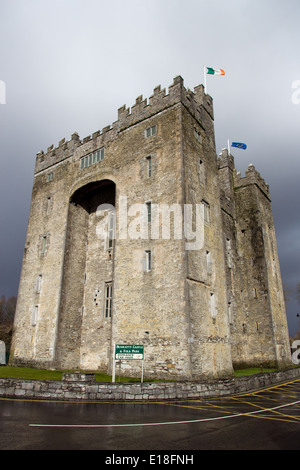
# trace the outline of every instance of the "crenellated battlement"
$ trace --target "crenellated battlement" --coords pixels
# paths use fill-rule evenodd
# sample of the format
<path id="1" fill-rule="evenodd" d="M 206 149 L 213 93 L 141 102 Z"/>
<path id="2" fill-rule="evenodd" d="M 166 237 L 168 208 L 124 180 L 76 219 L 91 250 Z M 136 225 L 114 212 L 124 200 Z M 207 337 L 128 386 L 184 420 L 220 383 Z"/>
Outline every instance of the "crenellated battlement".
<path id="1" fill-rule="evenodd" d="M 153 89 L 153 94 L 148 98 L 144 99 L 142 95 L 138 96 L 134 105 L 130 109 L 124 105 L 118 109 L 118 120 L 102 129 L 95 132 L 91 135 L 85 137 L 81 140 L 77 132 L 72 135 L 70 140 L 62 139 L 57 147 L 51 145 L 46 152 L 41 151 L 37 154 L 36 159 L 35 174 L 49 167 L 73 156 L 78 147 L 83 146 L 89 143 L 89 152 L 106 143 L 107 139 L 111 139 L 117 136 L 117 134 L 138 123 L 155 115 L 181 102 L 199 122 L 203 128 L 211 126 L 214 118 L 213 111 L 213 100 L 209 95 L 205 94 L 203 85 L 196 86 L 193 91 L 185 88 L 183 79 L 180 75 L 174 78 L 173 83 L 168 89 L 168 93 L 160 85 Z M 82 147 L 82 155 L 86 151 L 85 147 Z"/>
<path id="2" fill-rule="evenodd" d="M 248 168 L 245 172 L 245 176 L 243 177 L 242 178 L 241 173 L 234 170 L 234 186 L 235 188 L 239 188 L 244 186 L 253 185 L 253 184 L 257 185 L 264 194 L 270 201 L 270 191 L 269 186 L 257 170 L 253 164 L 249 164 Z"/>

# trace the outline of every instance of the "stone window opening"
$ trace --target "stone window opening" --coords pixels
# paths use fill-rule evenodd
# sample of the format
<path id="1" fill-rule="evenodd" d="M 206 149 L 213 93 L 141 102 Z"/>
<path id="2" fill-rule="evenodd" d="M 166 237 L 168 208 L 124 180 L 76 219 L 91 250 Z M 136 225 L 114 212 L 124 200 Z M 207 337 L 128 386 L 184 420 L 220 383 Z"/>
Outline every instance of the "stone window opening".
<path id="1" fill-rule="evenodd" d="M 42 274 L 39 274 L 36 279 L 35 289 L 35 293 L 39 294 L 41 292 L 42 282 Z"/>
<path id="2" fill-rule="evenodd" d="M 200 143 L 201 143 L 201 134 L 195 127 L 194 130 L 194 135 L 196 140 Z"/>
<path id="3" fill-rule="evenodd" d="M 104 314 L 105 318 L 111 318 L 112 308 L 112 281 L 110 281 L 105 283 L 105 290 L 104 309 Z"/>
<path id="4" fill-rule="evenodd" d="M 46 177 L 46 182 L 51 182 L 53 179 L 53 172 L 51 172 L 47 174 Z"/>
<path id="5" fill-rule="evenodd" d="M 210 309 L 211 315 L 213 319 L 214 320 L 215 320 L 217 315 L 216 306 L 215 296 L 214 293 L 210 293 Z"/>
<path id="6" fill-rule="evenodd" d="M 144 204 L 146 204 L 147 212 L 147 222 L 150 223 L 151 223 L 151 203 L 152 205 L 151 201 L 149 201 Z"/>
<path id="7" fill-rule="evenodd" d="M 34 326 L 36 326 L 38 320 L 39 306 L 40 305 L 34 305 L 32 313 L 31 325 Z"/>
<path id="8" fill-rule="evenodd" d="M 152 158 L 151 156 L 147 156 L 146 158 L 147 164 L 147 177 L 150 178 L 152 173 Z"/>
<path id="9" fill-rule="evenodd" d="M 41 235 L 40 238 L 40 255 L 45 256 L 47 251 L 49 242 L 49 238 L 48 234 L 46 235 Z"/>
<path id="10" fill-rule="evenodd" d="M 104 160 L 104 147 L 103 147 L 99 149 L 98 149 L 91 153 L 80 158 L 80 169 L 84 169 L 103 160 Z"/>
<path id="11" fill-rule="evenodd" d="M 228 302 L 228 314 L 229 322 L 232 326 L 233 322 L 233 318 L 232 303 L 230 302 Z"/>
<path id="12" fill-rule="evenodd" d="M 206 181 L 206 171 L 205 164 L 202 159 L 199 160 L 198 169 L 199 181 L 201 185 L 205 185 Z"/>
<path id="13" fill-rule="evenodd" d="M 108 228 L 107 247 L 109 260 L 111 258 L 113 246 L 114 245 L 115 223 L 115 216 L 114 212 L 110 212 L 108 216 Z"/>
<path id="14" fill-rule="evenodd" d="M 208 224 L 210 223 L 210 206 L 208 202 L 203 199 L 202 202 L 202 203 L 204 206 L 204 221 L 207 225 Z"/>
<path id="15" fill-rule="evenodd" d="M 146 138 L 154 136 L 157 132 L 157 127 L 155 124 L 154 126 L 148 127 L 145 131 L 145 136 Z"/>
<path id="16" fill-rule="evenodd" d="M 212 275 L 212 259 L 210 251 L 206 251 L 206 265 L 207 273 L 208 275 Z"/>
<path id="17" fill-rule="evenodd" d="M 52 205 L 52 197 L 50 196 L 48 196 L 46 202 L 46 215 L 49 215 L 51 213 Z"/>
<path id="18" fill-rule="evenodd" d="M 152 269 L 152 255 L 151 250 L 146 250 L 145 253 L 145 270 L 146 272 L 150 272 Z"/>

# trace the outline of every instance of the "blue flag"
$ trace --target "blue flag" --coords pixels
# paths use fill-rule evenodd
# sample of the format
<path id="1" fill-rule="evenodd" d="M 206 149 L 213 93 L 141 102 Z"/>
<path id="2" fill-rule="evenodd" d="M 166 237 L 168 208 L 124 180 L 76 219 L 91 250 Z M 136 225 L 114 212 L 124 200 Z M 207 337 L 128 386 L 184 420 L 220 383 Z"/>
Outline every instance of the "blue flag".
<path id="1" fill-rule="evenodd" d="M 245 149 L 247 149 L 247 145 L 243 143 L 233 142 L 231 146 L 234 147 L 241 149 L 247 150 Z"/>

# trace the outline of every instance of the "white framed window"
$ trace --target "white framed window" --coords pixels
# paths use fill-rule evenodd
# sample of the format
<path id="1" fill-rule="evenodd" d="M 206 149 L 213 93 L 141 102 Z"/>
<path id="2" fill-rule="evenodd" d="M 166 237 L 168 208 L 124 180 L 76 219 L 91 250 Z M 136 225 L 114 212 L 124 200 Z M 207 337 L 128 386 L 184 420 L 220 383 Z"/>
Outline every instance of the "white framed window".
<path id="1" fill-rule="evenodd" d="M 104 147 L 98 149 L 93 152 L 89 153 L 89 154 L 82 157 L 81 156 L 80 163 L 80 169 L 84 169 L 90 166 L 103 160 L 104 160 Z"/>
<path id="2" fill-rule="evenodd" d="M 154 126 L 148 127 L 145 131 L 145 136 L 146 138 L 154 136 L 157 132 L 157 127 L 155 124 Z"/>
<path id="3" fill-rule="evenodd" d="M 105 283 L 105 287 L 104 304 L 104 317 L 107 318 L 111 318 L 112 306 L 112 282 L 110 281 Z"/>

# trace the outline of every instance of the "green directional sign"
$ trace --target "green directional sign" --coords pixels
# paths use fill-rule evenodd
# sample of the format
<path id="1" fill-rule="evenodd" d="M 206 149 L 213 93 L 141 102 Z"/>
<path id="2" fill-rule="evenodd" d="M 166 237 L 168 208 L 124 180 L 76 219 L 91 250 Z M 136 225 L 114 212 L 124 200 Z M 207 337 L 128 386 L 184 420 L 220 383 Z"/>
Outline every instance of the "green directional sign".
<path id="1" fill-rule="evenodd" d="M 115 345 L 115 360 L 143 360 L 144 358 L 144 345 L 135 345 L 129 344 L 131 345 L 125 344 L 127 345 Z"/>

